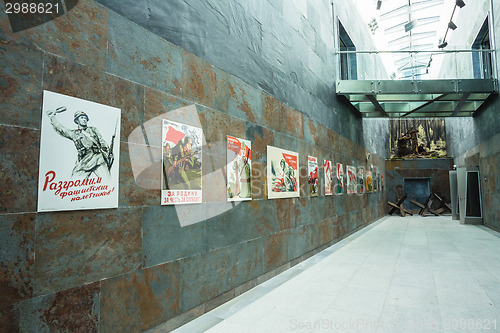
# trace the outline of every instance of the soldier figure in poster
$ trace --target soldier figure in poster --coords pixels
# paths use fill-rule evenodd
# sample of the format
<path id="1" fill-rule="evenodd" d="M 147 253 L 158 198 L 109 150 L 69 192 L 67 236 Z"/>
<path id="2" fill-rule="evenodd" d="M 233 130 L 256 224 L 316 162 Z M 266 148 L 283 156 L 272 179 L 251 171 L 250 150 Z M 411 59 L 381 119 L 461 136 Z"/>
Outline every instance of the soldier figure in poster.
<path id="1" fill-rule="evenodd" d="M 163 169 L 161 203 L 164 205 L 181 204 L 202 203 L 202 156 L 201 152 L 202 142 L 202 132 L 201 128 L 179 123 L 165 119 L 163 119 L 162 134 L 162 144 L 163 148 L 162 161 Z"/>
<path id="2" fill-rule="evenodd" d="M 250 181 L 251 177 L 251 171 L 250 166 L 248 162 L 248 155 L 249 149 L 248 151 L 244 142 L 242 142 L 239 157 L 240 160 L 238 164 L 237 172 L 239 179 L 239 197 L 244 198 L 249 198 L 251 194 L 251 185 Z"/>
<path id="3" fill-rule="evenodd" d="M 201 167 L 201 165 L 192 150 L 191 137 L 186 136 L 181 140 L 180 140 L 173 150 L 173 155 L 171 159 L 167 159 L 166 164 L 170 163 L 170 167 L 168 168 L 167 175 L 168 182 L 173 189 L 198 189 L 201 187 L 194 183 L 198 177 L 191 177 L 190 174 L 194 172 L 198 172 Z"/>
<path id="4" fill-rule="evenodd" d="M 116 133 L 112 139 L 110 148 L 107 144 L 96 127 L 88 126 L 89 118 L 87 114 L 83 111 L 76 111 L 74 115 L 74 121 L 78 128 L 72 130 L 65 127 L 57 118 L 57 114 L 61 113 L 66 111 L 66 107 L 62 106 L 54 110 L 48 110 L 47 114 L 50 120 L 52 126 L 57 133 L 66 138 L 73 141 L 77 150 L 77 160 L 72 171 L 72 177 L 79 177 L 88 178 L 93 174 L 98 177 L 109 176 L 114 159 L 113 152 L 113 143 Z"/>

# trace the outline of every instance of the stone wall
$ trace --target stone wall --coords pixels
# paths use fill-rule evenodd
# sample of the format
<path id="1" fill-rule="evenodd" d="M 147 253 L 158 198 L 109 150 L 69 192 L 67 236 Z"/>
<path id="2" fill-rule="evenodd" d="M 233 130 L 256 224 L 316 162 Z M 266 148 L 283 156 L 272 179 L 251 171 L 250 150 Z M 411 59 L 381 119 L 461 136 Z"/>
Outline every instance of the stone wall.
<path id="1" fill-rule="evenodd" d="M 7 15 L 0 14 L 2 88 L 0 130 L 0 170 L 2 189 L 0 196 L 0 326 L 5 331 L 141 331 L 160 325 L 168 331 L 262 282 L 383 215 L 385 210 L 385 193 L 356 196 L 308 197 L 305 174 L 300 175 L 301 197 L 296 199 L 267 200 L 265 169 L 267 144 L 299 152 L 301 166 L 306 165 L 307 154 L 353 166 L 366 166 L 366 149 L 362 146 L 361 121 L 335 99 L 333 91 L 324 92 L 327 100 L 306 92 L 299 108 L 293 102 L 294 90 L 276 80 L 275 87 L 282 87 L 284 95 L 255 83 L 249 83 L 151 32 L 94 1 L 81 0 L 75 8 L 63 16 L 43 25 L 17 33 L 11 32 Z M 42 90 L 48 90 L 120 108 L 122 112 L 120 146 L 120 199 L 118 209 L 36 213 Z M 203 203 L 182 211 L 173 206 L 160 206 L 159 172 L 154 171 L 161 158 L 159 129 L 162 118 L 202 126 L 207 145 L 203 151 Z M 232 206 L 225 200 L 225 135 L 232 135 L 251 140 L 253 144 L 253 200 Z M 384 172 L 384 160 L 372 152 L 372 162 Z M 138 161 L 149 172 L 136 174 L 133 164 Z M 217 55 L 225 51 L 224 45 L 206 52 Z M 186 218 L 199 223 L 180 227 Z"/>
<path id="2" fill-rule="evenodd" d="M 498 146 L 500 131 L 498 109 L 500 102 L 498 95 L 492 95 L 483 105 L 473 118 L 452 118 L 446 120 L 447 142 L 451 148 L 450 155 L 454 157 L 457 167 L 465 167 L 469 170 L 480 170 L 483 217 L 483 224 L 500 232 L 500 213 L 499 209 L 500 199 L 498 169 L 499 161 L 499 150 Z M 500 30 L 498 16 L 500 9 L 500 1 L 495 0 L 488 1 L 482 0 L 474 4 L 476 11 L 460 10 L 457 19 L 457 24 L 466 34 L 455 32 L 451 37 L 451 46 L 469 48 L 477 35 L 482 24 L 488 15 L 495 19 L 491 26 L 494 31 L 490 32 L 493 39 L 491 44 L 498 54 L 498 34 Z M 466 74 L 472 72 L 470 57 L 457 64 L 455 71 Z M 495 77 L 498 78 L 498 63 L 494 58 L 494 66 L 497 70 Z M 492 9 L 495 15 L 487 12 Z"/>
<path id="3" fill-rule="evenodd" d="M 386 180 L 388 195 L 388 199 L 395 203 L 405 194 L 408 198 L 405 203 L 405 207 L 418 213 L 419 209 L 408 201 L 412 198 L 412 193 L 405 193 L 404 188 L 405 178 L 430 178 L 430 194 L 437 194 L 447 203 L 451 203 L 449 176 L 449 172 L 453 167 L 453 159 L 449 158 L 442 159 L 423 159 L 401 160 L 386 160 Z M 434 202 L 432 208 L 439 208 L 439 202 L 433 198 Z"/>

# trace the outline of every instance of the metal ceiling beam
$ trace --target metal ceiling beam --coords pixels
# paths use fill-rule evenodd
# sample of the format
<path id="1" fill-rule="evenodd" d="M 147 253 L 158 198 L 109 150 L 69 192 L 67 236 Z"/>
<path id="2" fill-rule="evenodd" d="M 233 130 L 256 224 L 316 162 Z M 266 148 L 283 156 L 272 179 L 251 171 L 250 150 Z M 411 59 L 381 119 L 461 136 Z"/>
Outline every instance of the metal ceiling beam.
<path id="1" fill-rule="evenodd" d="M 387 113 L 386 113 L 384 109 L 373 95 L 367 95 L 367 97 L 372 103 L 375 107 L 375 109 L 383 115 L 383 116 L 388 117 L 389 117 Z"/>
<path id="2" fill-rule="evenodd" d="M 419 107 L 418 107 L 411 111 L 402 115 L 402 117 L 405 117 L 427 106 L 439 100 L 447 95 L 448 94 L 442 94 L 436 98 L 426 103 Z"/>
<path id="3" fill-rule="evenodd" d="M 471 93 L 465 92 L 467 93 L 464 93 L 461 99 L 457 105 L 452 115 L 452 116 L 456 116 L 460 111 L 467 101 L 470 94 Z"/>

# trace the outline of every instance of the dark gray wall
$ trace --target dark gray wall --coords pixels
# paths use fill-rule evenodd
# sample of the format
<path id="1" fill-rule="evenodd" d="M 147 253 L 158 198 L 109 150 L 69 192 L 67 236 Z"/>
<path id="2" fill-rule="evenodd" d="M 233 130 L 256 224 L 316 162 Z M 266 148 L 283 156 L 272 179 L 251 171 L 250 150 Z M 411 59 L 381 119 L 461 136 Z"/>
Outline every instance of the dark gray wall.
<path id="1" fill-rule="evenodd" d="M 446 118 L 445 122 L 446 130 L 447 151 L 449 156 L 456 158 L 478 145 L 480 141 L 480 133 L 476 130 L 475 119 L 471 117 L 457 117 L 455 118 Z"/>
<path id="2" fill-rule="evenodd" d="M 389 118 L 369 118 L 371 119 L 364 118 L 362 122 L 363 128 L 363 141 L 365 146 L 367 150 L 371 151 L 379 156 L 383 158 L 387 158 L 390 156 L 389 127 Z"/>
<path id="3" fill-rule="evenodd" d="M 338 103 L 334 94 L 335 66 L 332 9 L 330 1 L 301 1 L 304 5 L 300 8 L 295 7 L 294 1 L 270 0 L 180 0 L 172 1 L 150 0 L 146 1 L 124 0 L 96 0 L 100 3 L 152 32 L 237 77 L 252 86 L 260 88 L 282 102 L 319 121 L 327 127 L 359 144 L 363 144 L 362 125 L 359 119 L 342 103 Z"/>
<path id="4" fill-rule="evenodd" d="M 486 106 L 478 112 L 476 117 L 470 118 L 455 118 L 447 119 L 446 124 L 448 147 L 454 149 L 449 153 L 455 158 L 455 164 L 459 167 L 465 167 L 471 170 L 477 170 L 478 164 L 481 177 L 481 192 L 483 207 L 483 221 L 485 225 L 500 232 L 500 212 L 498 208 L 500 205 L 500 178 L 498 174 L 500 162 L 500 115 L 497 113 L 500 106 L 500 98 L 493 96 Z"/>

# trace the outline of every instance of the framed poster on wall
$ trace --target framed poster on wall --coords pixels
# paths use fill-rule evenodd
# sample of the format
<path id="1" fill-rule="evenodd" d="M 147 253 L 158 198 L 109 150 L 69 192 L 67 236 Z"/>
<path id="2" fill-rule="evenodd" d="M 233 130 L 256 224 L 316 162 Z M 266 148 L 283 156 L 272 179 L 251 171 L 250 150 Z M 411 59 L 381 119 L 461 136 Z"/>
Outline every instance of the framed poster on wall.
<path id="1" fill-rule="evenodd" d="M 348 194 L 352 194 L 356 193 L 357 181 L 356 171 L 356 167 L 352 166 L 346 166 L 347 178 L 347 192 Z"/>
<path id="2" fill-rule="evenodd" d="M 114 208 L 118 207 L 120 127 L 121 109 L 49 91 L 43 91 L 43 97 L 41 131 L 39 176 L 38 193 L 38 211 L 52 211 Z"/>
<path id="3" fill-rule="evenodd" d="M 227 136 L 227 201 L 235 201 L 252 200 L 251 183 L 251 141 L 229 136 Z"/>
<path id="4" fill-rule="evenodd" d="M 317 158 L 312 156 L 308 156 L 308 174 L 309 192 L 311 197 L 315 197 L 319 195 L 319 182 L 318 167 L 318 163 Z"/>
<path id="5" fill-rule="evenodd" d="M 364 180 L 365 168 L 363 167 L 358 167 L 358 189 L 357 193 L 360 194 L 364 194 L 365 188 L 365 178 Z"/>
<path id="6" fill-rule="evenodd" d="M 162 138 L 162 178 L 161 205 L 168 205 L 179 204 L 202 203 L 202 130 L 199 128 L 163 119 Z"/>
<path id="7" fill-rule="evenodd" d="M 268 194 L 268 198 L 272 199 L 281 198 L 300 197 L 299 188 L 299 174 L 298 167 L 299 155 L 298 153 L 278 148 L 271 146 L 267 146 L 267 172 Z"/>
<path id="8" fill-rule="evenodd" d="M 373 191 L 373 185 L 372 172 L 370 170 L 366 170 L 366 192 L 368 193 L 372 193 Z"/>
<path id="9" fill-rule="evenodd" d="M 343 169 L 343 165 L 339 163 L 337 163 L 337 173 L 336 171 L 337 176 L 336 178 L 337 180 L 335 193 L 338 195 L 339 195 L 343 194 L 344 190 L 344 184 Z"/>
<path id="10" fill-rule="evenodd" d="M 333 194 L 333 186 L 332 165 L 331 161 L 327 160 L 324 160 L 324 167 L 325 187 L 325 196 L 328 196 Z"/>

